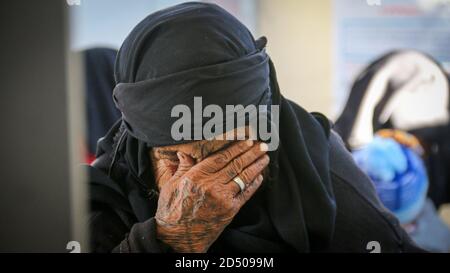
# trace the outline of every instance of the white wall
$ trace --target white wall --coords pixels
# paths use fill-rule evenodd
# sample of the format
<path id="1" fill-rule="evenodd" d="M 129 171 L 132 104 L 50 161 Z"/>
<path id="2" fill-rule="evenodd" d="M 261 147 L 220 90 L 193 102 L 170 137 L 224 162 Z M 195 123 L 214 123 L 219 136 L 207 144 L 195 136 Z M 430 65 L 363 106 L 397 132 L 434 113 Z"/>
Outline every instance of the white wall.
<path id="1" fill-rule="evenodd" d="M 331 84 L 332 76 L 332 49 L 331 22 L 332 6 L 330 0 L 313 1 L 309 0 L 285 0 L 281 1 L 267 0 L 259 0 L 260 10 L 258 33 L 268 37 L 268 53 L 273 60 L 276 68 L 281 91 L 284 96 L 296 102 L 310 112 L 317 111 L 329 115 L 332 108 L 332 88 Z"/>

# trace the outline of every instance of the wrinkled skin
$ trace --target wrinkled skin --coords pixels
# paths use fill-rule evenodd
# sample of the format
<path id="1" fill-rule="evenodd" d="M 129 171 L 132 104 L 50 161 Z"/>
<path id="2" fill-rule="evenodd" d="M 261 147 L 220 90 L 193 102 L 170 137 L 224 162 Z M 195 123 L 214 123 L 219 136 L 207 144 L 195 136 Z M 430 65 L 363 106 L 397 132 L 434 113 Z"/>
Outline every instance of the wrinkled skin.
<path id="1" fill-rule="evenodd" d="M 157 238 L 169 245 L 175 252 L 206 252 L 211 245 L 239 211 L 242 206 L 247 202 L 260 186 L 263 180 L 262 173 L 269 163 L 269 158 L 267 154 L 267 145 L 249 140 L 243 141 L 206 140 L 185 144 L 154 148 L 150 150 L 156 181 L 160 192 L 157 211 L 155 218 L 157 223 Z M 237 175 L 247 184 L 243 192 L 233 180 Z"/>

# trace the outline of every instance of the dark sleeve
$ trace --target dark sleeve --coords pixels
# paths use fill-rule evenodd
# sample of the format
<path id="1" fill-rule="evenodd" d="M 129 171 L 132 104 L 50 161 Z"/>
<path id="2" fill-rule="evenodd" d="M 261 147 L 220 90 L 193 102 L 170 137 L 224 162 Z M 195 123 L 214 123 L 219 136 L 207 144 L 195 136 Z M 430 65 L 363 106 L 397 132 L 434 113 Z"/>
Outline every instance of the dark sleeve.
<path id="1" fill-rule="evenodd" d="M 119 253 L 167 253 L 171 252 L 170 247 L 157 239 L 156 234 L 156 223 L 154 218 L 150 218 L 150 219 L 142 223 L 138 223 L 134 224 L 130 231 L 121 242 L 119 245 L 114 248 L 112 252 Z"/>
<path id="2" fill-rule="evenodd" d="M 125 194 L 121 190 L 117 184 L 99 170 L 93 167 L 89 166 L 89 175 L 90 181 L 89 185 L 90 207 L 89 222 L 88 222 L 90 234 L 90 251 L 103 253 L 108 252 L 116 252 L 125 253 L 136 252 L 159 253 L 170 252 L 170 248 L 165 244 L 157 239 L 156 234 L 156 223 L 153 217 L 143 222 L 138 222 Z"/>
<path id="3" fill-rule="evenodd" d="M 381 252 L 424 252 L 410 238 L 401 226 L 398 221 L 382 204 L 378 198 L 375 190 L 369 178 L 358 168 L 351 155 L 345 148 L 341 139 L 334 131 L 330 136 L 330 158 L 331 174 L 337 209 L 336 226 L 332 244 L 329 251 L 334 252 L 370 252 L 369 242 L 374 242 L 379 244 Z"/>
<path id="4" fill-rule="evenodd" d="M 144 222 L 140 223 L 135 223 L 130 226 L 113 210 L 104 208 L 103 210 L 91 212 L 90 228 L 91 234 L 91 252 L 104 253 L 110 252 L 119 253 L 166 253 L 170 252 L 170 247 L 157 239 L 156 234 L 156 223 L 153 217 Z"/>

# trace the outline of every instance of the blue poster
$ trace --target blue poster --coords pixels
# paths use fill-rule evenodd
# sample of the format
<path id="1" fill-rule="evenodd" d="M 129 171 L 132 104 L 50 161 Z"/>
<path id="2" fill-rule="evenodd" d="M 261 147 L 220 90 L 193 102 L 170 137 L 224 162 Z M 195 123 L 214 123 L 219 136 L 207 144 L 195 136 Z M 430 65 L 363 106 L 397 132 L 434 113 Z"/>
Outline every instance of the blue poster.
<path id="1" fill-rule="evenodd" d="M 395 49 L 415 49 L 427 53 L 442 63 L 445 68 L 450 72 L 450 1 L 446 0 L 334 0 L 334 54 L 335 58 L 334 67 L 334 88 L 335 108 L 333 112 L 335 117 L 339 114 L 345 103 L 353 81 L 360 71 L 370 62 L 382 54 Z"/>

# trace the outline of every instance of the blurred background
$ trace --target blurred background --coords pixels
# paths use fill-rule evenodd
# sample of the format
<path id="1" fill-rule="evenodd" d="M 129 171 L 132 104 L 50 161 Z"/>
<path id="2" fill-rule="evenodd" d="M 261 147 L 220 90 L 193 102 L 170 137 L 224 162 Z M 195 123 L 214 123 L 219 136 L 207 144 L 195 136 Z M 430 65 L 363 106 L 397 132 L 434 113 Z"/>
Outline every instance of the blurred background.
<path id="1" fill-rule="evenodd" d="M 1 16 L 1 79 L 4 83 L 0 111 L 3 124 L 1 141 L 0 179 L 2 188 L 0 195 L 0 213 L 2 217 L 0 231 L 0 252 L 69 252 L 73 250 L 70 241 L 78 242 L 82 251 L 86 251 L 87 234 L 82 220 L 87 210 L 84 174 L 76 164 L 95 160 L 95 143 L 120 116 L 110 98 L 114 87 L 113 69 L 115 54 L 131 29 L 151 12 L 185 1 L 171 0 L 68 0 L 27 1 L 2 1 Z M 448 76 L 450 69 L 450 1 L 446 0 L 235 0 L 213 1 L 235 15 L 251 30 L 255 37 L 266 36 L 268 40 L 267 50 L 275 64 L 282 93 L 311 112 L 322 112 L 338 124 L 337 129 L 352 152 L 371 142 L 374 134 L 380 129 L 398 129 L 414 135 L 423 149 L 422 157 L 430 182 L 428 197 L 432 200 L 441 220 L 450 226 L 450 216 L 448 205 L 450 190 L 447 172 L 449 143 L 445 141 L 448 124 L 449 97 Z M 442 109 L 438 109 L 436 102 L 442 102 Z"/>

